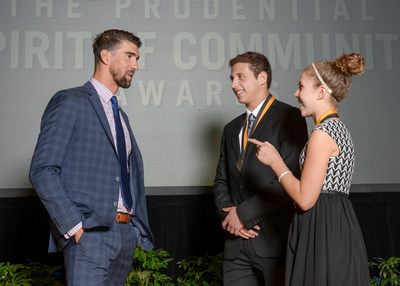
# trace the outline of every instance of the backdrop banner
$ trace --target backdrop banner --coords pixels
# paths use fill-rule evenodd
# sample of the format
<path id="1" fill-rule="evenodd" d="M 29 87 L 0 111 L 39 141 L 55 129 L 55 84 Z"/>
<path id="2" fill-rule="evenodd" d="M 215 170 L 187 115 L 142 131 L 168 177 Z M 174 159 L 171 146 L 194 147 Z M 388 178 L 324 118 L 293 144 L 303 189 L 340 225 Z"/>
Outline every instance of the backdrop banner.
<path id="1" fill-rule="evenodd" d="M 398 109 L 400 105 L 398 86 L 400 75 L 399 11 L 400 0 L 294 0 L 288 1 L 266 0 L 95 0 L 5 0 L 0 3 L 0 188 L 31 188 L 27 174 L 39 131 L 40 119 L 51 96 L 59 90 L 82 85 L 92 76 L 94 63 L 91 45 L 95 35 L 107 29 L 116 28 L 131 31 L 141 38 L 143 45 L 140 51 L 139 69 L 130 88 L 120 90 L 119 102 L 128 115 L 144 159 L 146 185 L 154 187 L 195 186 L 212 186 L 218 159 L 222 127 L 245 110 L 238 103 L 231 89 L 229 59 L 248 50 L 264 53 L 269 59 L 272 67 L 272 94 L 279 100 L 298 106 L 293 96 L 303 69 L 313 62 L 327 59 L 332 60 L 344 53 L 359 52 L 365 57 L 366 70 L 363 75 L 354 77 L 350 94 L 339 109 L 340 116 L 352 133 L 356 152 L 356 171 L 352 183 L 361 184 L 400 183 L 400 153 L 398 149 L 400 141 Z M 313 129 L 313 122 L 308 119 L 309 130 Z"/>

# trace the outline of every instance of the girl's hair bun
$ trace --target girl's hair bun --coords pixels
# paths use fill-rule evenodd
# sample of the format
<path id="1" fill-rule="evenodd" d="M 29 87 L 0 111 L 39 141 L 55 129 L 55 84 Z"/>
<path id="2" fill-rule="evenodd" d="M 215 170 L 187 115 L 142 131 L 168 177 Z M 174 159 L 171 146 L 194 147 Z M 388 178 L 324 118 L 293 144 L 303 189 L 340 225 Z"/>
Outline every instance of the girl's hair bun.
<path id="1" fill-rule="evenodd" d="M 334 61 L 334 65 L 338 68 L 344 73 L 349 76 L 354 75 L 362 74 L 364 72 L 365 68 L 364 57 L 363 59 L 362 55 L 355 53 L 350 54 L 344 55 L 338 58 Z"/>

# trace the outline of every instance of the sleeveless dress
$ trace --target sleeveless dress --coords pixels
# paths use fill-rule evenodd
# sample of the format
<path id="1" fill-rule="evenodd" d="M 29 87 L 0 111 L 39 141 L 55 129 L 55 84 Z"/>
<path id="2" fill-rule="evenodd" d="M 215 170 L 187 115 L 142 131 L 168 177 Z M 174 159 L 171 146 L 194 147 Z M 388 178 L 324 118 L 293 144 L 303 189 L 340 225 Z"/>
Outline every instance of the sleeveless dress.
<path id="1" fill-rule="evenodd" d="M 289 231 L 287 254 L 285 286 L 339 286 L 344 285 L 359 286 L 370 286 L 369 279 L 368 259 L 362 234 L 355 212 L 348 197 L 355 161 L 353 144 L 349 131 L 341 121 L 336 119 L 328 119 L 315 127 L 314 130 L 322 130 L 332 137 L 339 146 L 339 155 L 330 159 L 320 195 L 314 207 L 307 211 L 303 211 L 297 207 Z M 303 168 L 306 154 L 306 144 L 300 156 L 300 167 Z"/>

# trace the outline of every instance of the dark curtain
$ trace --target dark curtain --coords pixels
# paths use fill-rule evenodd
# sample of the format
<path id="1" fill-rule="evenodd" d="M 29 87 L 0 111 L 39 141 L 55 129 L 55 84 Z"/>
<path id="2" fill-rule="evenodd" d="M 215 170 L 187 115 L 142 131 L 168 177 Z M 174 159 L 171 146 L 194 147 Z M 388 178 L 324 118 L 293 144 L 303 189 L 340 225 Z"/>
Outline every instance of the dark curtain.
<path id="1" fill-rule="evenodd" d="M 387 193 L 351 193 L 350 198 L 358 218 L 363 234 L 367 250 L 369 262 L 375 257 L 388 258 L 392 256 L 400 256 L 400 192 L 391 192 Z"/>
<path id="2" fill-rule="evenodd" d="M 180 273 L 175 262 L 193 256 L 200 256 L 206 253 L 212 255 L 223 251 L 223 233 L 220 226 L 220 221 L 216 214 L 212 194 L 206 195 L 186 195 L 152 196 L 147 197 L 149 220 L 155 239 L 155 249 L 161 248 L 169 252 L 174 260 L 170 263 L 167 273 L 173 275 Z M 55 265 L 63 263 L 61 253 L 53 254 L 48 254 L 47 250 L 49 230 L 49 221 L 46 211 L 38 198 L 34 197 L 6 198 L 0 198 L 0 261 L 9 261 L 15 263 L 24 263 L 29 259 Z M 400 256 L 400 192 L 353 193 L 350 197 L 359 220 L 364 235 L 369 261 L 374 257 L 387 258 L 391 256 Z"/>

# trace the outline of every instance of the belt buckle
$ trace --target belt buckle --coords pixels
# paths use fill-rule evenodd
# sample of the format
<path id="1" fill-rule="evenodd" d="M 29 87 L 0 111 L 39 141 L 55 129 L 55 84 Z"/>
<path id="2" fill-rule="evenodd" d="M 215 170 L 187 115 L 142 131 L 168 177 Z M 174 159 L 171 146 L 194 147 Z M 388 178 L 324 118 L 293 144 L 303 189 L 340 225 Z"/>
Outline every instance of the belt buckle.
<path id="1" fill-rule="evenodd" d="M 118 212 L 117 215 L 117 220 L 115 220 L 119 223 L 122 223 L 121 219 L 123 214 L 124 213 Z"/>
<path id="2" fill-rule="evenodd" d="M 116 218 L 115 220 L 119 223 L 128 223 L 130 220 L 130 214 L 121 212 L 117 212 Z"/>

